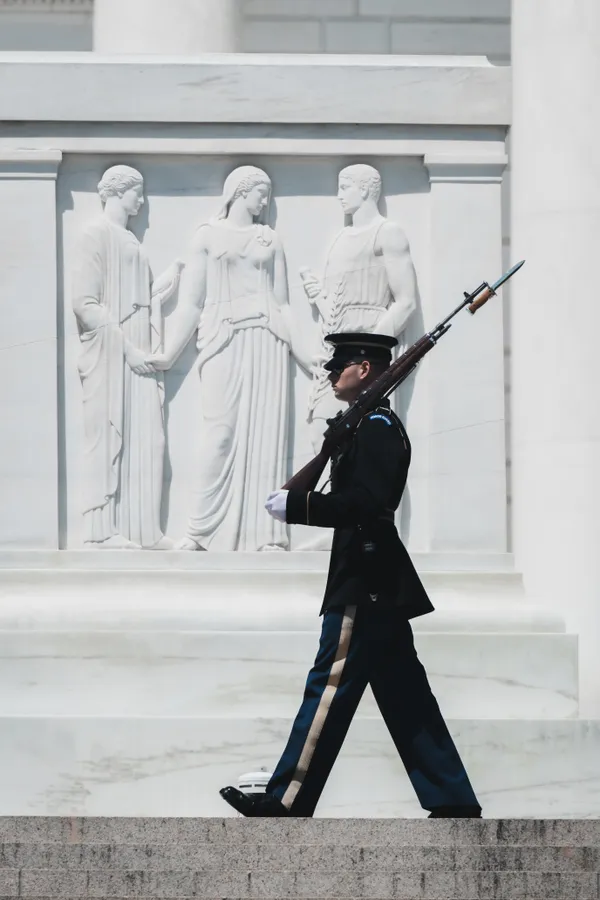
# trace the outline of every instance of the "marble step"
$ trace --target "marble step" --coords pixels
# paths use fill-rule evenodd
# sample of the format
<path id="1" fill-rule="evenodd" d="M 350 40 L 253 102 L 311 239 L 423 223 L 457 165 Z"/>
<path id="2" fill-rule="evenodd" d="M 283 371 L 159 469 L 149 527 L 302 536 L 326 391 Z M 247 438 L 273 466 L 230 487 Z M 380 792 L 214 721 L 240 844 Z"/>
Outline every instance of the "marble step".
<path id="1" fill-rule="evenodd" d="M 224 816 L 230 811 L 218 795 L 218 789 L 246 772 L 274 766 L 285 745 L 291 725 L 291 718 L 125 717 L 60 717 L 0 716 L 0 815 L 187 816 Z M 559 721 L 447 720 L 487 817 L 518 817 L 594 818 L 600 807 L 600 721 L 565 720 Z M 318 818 L 424 816 L 384 724 L 379 718 L 355 718 L 317 810 Z"/>
<path id="2" fill-rule="evenodd" d="M 313 572 L 326 573 L 329 562 L 329 553 L 325 551 L 253 552 L 248 551 L 195 553 L 176 551 L 164 552 L 99 550 L 29 550 L 0 548 L 0 570 L 9 571 L 55 570 L 106 571 L 181 571 L 204 572 L 212 571 Z M 410 554 L 419 573 L 440 573 L 515 574 L 513 557 L 511 553 L 454 551 L 456 552 L 414 552 Z"/>
<path id="3" fill-rule="evenodd" d="M 319 619 L 314 618 L 312 632 L 206 631 L 159 632 L 155 631 L 0 631 L 0 715 L 142 716 L 289 717 L 296 713 L 308 670 L 314 659 L 318 644 Z M 560 719 L 577 716 L 578 665 L 577 635 L 554 633 L 431 633 L 419 631 L 416 635 L 417 648 L 444 714 L 452 718 Z M 377 715 L 377 709 L 369 688 L 361 704 L 360 715 Z"/>
<path id="4" fill-rule="evenodd" d="M 264 820 L 218 819 L 20 818 L 0 819 L 1 860 L 0 883 L 5 896 L 40 898 L 115 898 L 183 898 L 263 900 L 451 900 L 597 900 L 599 894 L 600 860 L 598 821 L 432 820 Z"/>
<path id="5" fill-rule="evenodd" d="M 97 629 L 136 630 L 241 630 L 250 631 L 313 630 L 317 619 L 326 578 L 326 554 L 245 554 L 251 558 L 239 561 L 240 554 L 174 554 L 185 557 L 180 568 L 172 562 L 161 569 L 142 562 L 156 557 L 169 562 L 172 554 L 142 554 L 135 568 L 100 567 L 101 551 L 91 555 L 97 568 L 91 568 L 90 554 L 83 552 L 88 564 L 66 567 L 58 555 L 52 567 L 24 569 L 0 566 L 0 629 L 13 630 L 24 628 L 56 630 Z M 558 633 L 566 631 L 563 618 L 549 610 L 526 602 L 521 577 L 513 571 L 440 570 L 428 568 L 421 575 L 436 608 L 433 614 L 414 620 L 415 631 Z M 190 565 L 199 557 L 208 563 Z M 274 560 L 268 567 L 263 559 L 268 556 Z M 303 556 L 321 559 L 303 561 Z M 120 559 L 130 556 L 123 550 Z"/>

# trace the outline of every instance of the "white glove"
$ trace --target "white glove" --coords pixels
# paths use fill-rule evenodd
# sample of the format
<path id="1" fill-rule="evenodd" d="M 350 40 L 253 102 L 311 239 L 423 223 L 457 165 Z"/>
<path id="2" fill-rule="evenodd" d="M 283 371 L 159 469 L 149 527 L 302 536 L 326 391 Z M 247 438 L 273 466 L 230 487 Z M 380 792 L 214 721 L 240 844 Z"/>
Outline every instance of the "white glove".
<path id="1" fill-rule="evenodd" d="M 286 522 L 286 511 L 288 490 L 281 490 L 279 491 L 273 492 L 269 495 L 265 504 L 265 508 L 270 515 L 277 520 L 284 523 Z"/>

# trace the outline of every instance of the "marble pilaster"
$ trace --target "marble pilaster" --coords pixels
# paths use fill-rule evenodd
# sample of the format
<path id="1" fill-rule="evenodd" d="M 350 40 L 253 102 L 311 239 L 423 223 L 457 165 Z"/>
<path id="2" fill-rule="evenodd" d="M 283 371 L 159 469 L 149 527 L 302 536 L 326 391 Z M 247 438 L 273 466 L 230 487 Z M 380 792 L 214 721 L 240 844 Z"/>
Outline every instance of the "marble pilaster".
<path id="1" fill-rule="evenodd" d="M 523 572 L 527 594 L 566 614 L 568 628 L 580 634 L 580 674 L 582 715 L 600 716 L 600 606 L 597 599 L 600 582 L 600 410 L 597 394 L 600 375 L 598 336 L 600 309 L 595 290 L 600 229 L 600 175 L 597 146 L 600 135 L 600 109 L 597 102 L 597 87 L 600 82 L 600 7 L 595 0 L 567 0 L 556 5 L 537 0 L 521 0 L 513 5 L 513 55 L 514 59 L 512 153 L 512 242 L 515 258 L 526 257 L 527 263 L 511 287 L 513 524 L 516 565 Z"/>
<path id="2" fill-rule="evenodd" d="M 0 261 L 1 281 L 0 382 L 2 386 L 2 442 L 0 452 L 0 545 L 6 547 L 22 546 L 55 549 L 59 546 L 58 402 L 57 333 L 57 269 L 56 178 L 63 153 L 56 150 L 1 150 L 0 155 Z"/>
<path id="3" fill-rule="evenodd" d="M 506 474 L 505 451 L 503 316 L 501 298 L 496 298 L 477 314 L 475 322 L 466 311 L 454 320 L 451 334 L 443 338 L 426 362 L 429 399 L 428 445 L 429 449 L 428 498 L 429 535 L 431 551 L 461 550 L 502 552 L 506 550 Z M 505 156 L 469 157 L 460 155 L 428 154 L 424 157 L 431 184 L 429 301 L 424 310 L 428 326 L 442 320 L 460 300 L 464 290 L 474 290 L 480 282 L 496 280 L 502 269 L 500 195 Z"/>

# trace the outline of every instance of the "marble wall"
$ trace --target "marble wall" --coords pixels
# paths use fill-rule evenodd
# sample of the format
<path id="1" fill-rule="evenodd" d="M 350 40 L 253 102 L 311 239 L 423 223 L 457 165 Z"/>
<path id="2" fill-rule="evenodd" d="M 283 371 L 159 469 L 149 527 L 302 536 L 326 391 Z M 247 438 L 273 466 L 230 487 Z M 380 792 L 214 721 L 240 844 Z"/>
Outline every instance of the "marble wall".
<path id="1" fill-rule="evenodd" d="M 484 53 L 495 62 L 504 63 L 510 58 L 510 2 L 506 0 L 430 0 L 425 3 L 409 0 L 311 0 L 241 0 L 237 50 L 245 52 L 288 52 L 450 54 Z M 93 42 L 93 0 L 3 0 L 0 4 L 0 50 L 90 50 Z"/>

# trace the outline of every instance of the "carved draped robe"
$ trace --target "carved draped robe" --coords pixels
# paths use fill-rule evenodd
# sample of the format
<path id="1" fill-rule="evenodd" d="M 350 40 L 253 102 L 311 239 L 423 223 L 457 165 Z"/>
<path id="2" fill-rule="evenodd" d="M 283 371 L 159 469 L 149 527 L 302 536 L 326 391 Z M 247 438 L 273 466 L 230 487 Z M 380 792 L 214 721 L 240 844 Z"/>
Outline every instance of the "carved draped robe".
<path id="1" fill-rule="evenodd" d="M 332 391 L 327 372 L 322 365 L 331 358 L 331 346 L 324 340 L 328 334 L 340 332 L 369 332 L 376 331 L 378 323 L 393 299 L 390 288 L 383 255 L 376 252 L 378 234 L 387 220 L 378 216 L 374 221 L 361 228 L 346 226 L 337 235 L 328 253 L 323 284 L 323 296 L 326 303 L 327 315 L 320 325 L 319 345 L 308 407 L 308 421 L 318 418 L 325 419 L 335 415 L 341 408 Z"/>
<path id="2" fill-rule="evenodd" d="M 267 494 L 284 484 L 287 468 L 287 432 L 290 335 L 274 291 L 274 264 L 277 236 L 270 228 L 258 224 L 239 229 L 216 223 L 205 225 L 208 243 L 207 292 L 197 340 L 202 414 L 201 443 L 192 512 L 186 535 L 205 549 L 224 551 L 237 550 L 254 551 L 269 548 L 287 548 L 288 541 L 286 527 L 268 515 L 263 507 Z"/>
<path id="3" fill-rule="evenodd" d="M 159 349 L 162 341 L 162 317 L 159 299 L 152 299 L 150 266 L 138 240 L 131 232 L 102 217 L 86 229 L 80 240 L 74 282 L 74 305 L 97 307 L 101 312 L 101 325 L 91 331 L 78 319 L 81 348 L 78 365 L 83 391 L 84 447 L 84 485 L 83 489 L 84 539 L 85 543 L 98 544 L 118 535 L 140 546 L 151 547 L 161 539 L 160 513 L 163 473 L 164 437 L 162 375 L 139 376 L 132 371 L 125 359 L 126 342 L 148 354 Z"/>

